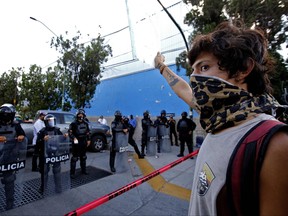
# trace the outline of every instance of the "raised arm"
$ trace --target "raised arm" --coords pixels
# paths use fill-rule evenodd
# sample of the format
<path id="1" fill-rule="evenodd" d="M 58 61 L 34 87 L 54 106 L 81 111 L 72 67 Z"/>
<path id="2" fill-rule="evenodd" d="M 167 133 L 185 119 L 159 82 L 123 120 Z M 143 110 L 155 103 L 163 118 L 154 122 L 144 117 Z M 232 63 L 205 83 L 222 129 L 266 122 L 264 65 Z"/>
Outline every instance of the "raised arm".
<path id="1" fill-rule="evenodd" d="M 172 89 L 177 95 L 179 97 L 191 107 L 194 108 L 195 106 L 192 100 L 193 95 L 192 94 L 192 90 L 190 86 L 186 81 L 176 74 L 171 70 L 164 64 L 165 58 L 165 57 L 158 52 L 154 60 L 155 66 L 155 68 L 158 68 L 163 77 L 164 77 Z"/>

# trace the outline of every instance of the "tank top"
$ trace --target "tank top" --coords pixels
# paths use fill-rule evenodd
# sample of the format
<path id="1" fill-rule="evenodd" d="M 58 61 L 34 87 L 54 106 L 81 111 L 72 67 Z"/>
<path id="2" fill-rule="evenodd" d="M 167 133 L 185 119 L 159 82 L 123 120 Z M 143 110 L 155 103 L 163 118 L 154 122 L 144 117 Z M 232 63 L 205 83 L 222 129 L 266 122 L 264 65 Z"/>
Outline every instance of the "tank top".
<path id="1" fill-rule="evenodd" d="M 194 175 L 192 190 L 188 215 L 190 216 L 199 215 L 217 215 L 217 208 L 216 203 L 218 194 L 226 182 L 226 173 L 230 158 L 235 148 L 238 143 L 248 130 L 249 130 L 261 121 L 266 120 L 275 120 L 272 116 L 264 114 L 257 115 L 257 117 L 237 126 L 228 129 L 221 133 L 215 134 L 207 134 L 207 135 L 201 147 L 197 158 Z"/>

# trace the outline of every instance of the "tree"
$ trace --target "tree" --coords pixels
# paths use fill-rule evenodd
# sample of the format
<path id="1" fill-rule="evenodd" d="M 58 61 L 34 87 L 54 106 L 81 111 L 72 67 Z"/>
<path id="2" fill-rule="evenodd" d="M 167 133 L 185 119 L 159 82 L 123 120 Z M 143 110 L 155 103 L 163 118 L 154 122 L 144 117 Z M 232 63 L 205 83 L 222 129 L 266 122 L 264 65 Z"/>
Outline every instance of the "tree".
<path id="1" fill-rule="evenodd" d="M 277 64 L 275 75 L 270 79 L 275 90 L 274 96 L 279 100 L 283 92 L 283 87 L 288 87 L 288 83 L 284 80 L 279 80 L 280 78 L 287 77 L 288 71 L 287 65 L 288 59 L 284 60 L 276 51 L 281 49 L 281 44 L 286 43 L 288 47 L 288 2 L 284 0 L 241 0 L 243 1 L 235 0 L 182 0 L 187 4 L 192 4 L 192 8 L 190 12 L 186 14 L 184 21 L 187 25 L 193 26 L 193 31 L 189 38 L 191 42 L 197 34 L 201 33 L 205 34 L 211 31 L 220 23 L 225 20 L 229 20 L 242 19 L 247 26 L 252 26 L 254 25 L 262 29 L 266 32 L 269 43 L 269 48 L 270 54 L 274 57 Z M 179 68 L 181 66 L 187 69 L 187 75 L 190 75 L 192 71 L 187 62 L 187 53 L 183 52 L 176 59 L 176 64 Z"/>
<path id="2" fill-rule="evenodd" d="M 19 99 L 18 97 L 18 93 L 19 91 L 17 83 L 20 76 L 20 74 L 22 70 L 22 68 L 12 68 L 12 70 L 3 73 L 0 78 L 0 106 L 5 103 L 9 103 L 15 105 L 17 104 Z"/>
<path id="3" fill-rule="evenodd" d="M 36 65 L 31 65 L 30 70 L 29 68 L 29 73 L 22 72 L 22 79 L 18 86 L 21 88 L 20 97 L 20 101 L 26 100 L 30 103 L 28 107 L 21 106 L 20 112 L 22 112 L 25 116 L 34 117 L 37 110 L 44 109 L 50 109 L 52 110 L 61 108 L 62 87 L 61 89 L 62 83 L 59 77 L 59 72 L 56 67 L 54 71 L 52 68 L 48 68 L 46 72 L 42 74 L 42 68 Z"/>
<path id="4" fill-rule="evenodd" d="M 102 70 L 101 65 L 108 60 L 108 56 L 112 54 L 112 50 L 110 46 L 104 44 L 104 39 L 100 35 L 96 38 L 91 40 L 90 44 L 86 45 L 86 47 L 84 43 L 77 43 L 81 36 L 81 34 L 78 30 L 76 37 L 75 35 L 71 40 L 67 39 L 65 41 L 62 35 L 56 38 L 53 37 L 51 41 L 51 46 L 57 49 L 62 55 L 58 62 L 58 66 L 63 70 L 63 80 L 65 87 L 65 97 L 66 102 L 69 98 L 73 104 L 74 108 L 79 108 L 90 107 L 90 101 L 93 97 L 95 93 L 96 87 L 100 82 L 101 74 Z M 65 34 L 68 35 L 68 32 Z"/>

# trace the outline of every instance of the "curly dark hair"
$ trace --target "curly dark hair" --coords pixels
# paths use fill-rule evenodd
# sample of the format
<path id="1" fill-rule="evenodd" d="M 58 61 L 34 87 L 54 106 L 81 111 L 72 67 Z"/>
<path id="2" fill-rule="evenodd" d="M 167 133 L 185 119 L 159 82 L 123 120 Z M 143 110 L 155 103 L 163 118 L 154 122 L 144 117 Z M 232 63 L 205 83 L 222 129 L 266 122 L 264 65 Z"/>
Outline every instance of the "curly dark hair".
<path id="1" fill-rule="evenodd" d="M 219 70 L 227 70 L 229 73 L 229 78 L 236 77 L 241 71 L 245 71 L 247 69 L 248 61 L 253 60 L 255 65 L 250 74 L 246 77 L 245 81 L 247 84 L 249 92 L 256 96 L 265 93 L 272 93 L 272 89 L 269 78 L 269 74 L 274 70 L 274 63 L 267 51 L 268 43 L 264 33 L 261 29 L 256 29 L 246 28 L 243 23 L 239 22 L 233 24 L 230 22 L 226 21 L 217 26 L 216 30 L 206 35 L 198 35 L 192 43 L 192 47 L 188 54 L 189 64 L 192 66 L 196 59 L 201 52 L 211 52 L 219 61 Z"/>

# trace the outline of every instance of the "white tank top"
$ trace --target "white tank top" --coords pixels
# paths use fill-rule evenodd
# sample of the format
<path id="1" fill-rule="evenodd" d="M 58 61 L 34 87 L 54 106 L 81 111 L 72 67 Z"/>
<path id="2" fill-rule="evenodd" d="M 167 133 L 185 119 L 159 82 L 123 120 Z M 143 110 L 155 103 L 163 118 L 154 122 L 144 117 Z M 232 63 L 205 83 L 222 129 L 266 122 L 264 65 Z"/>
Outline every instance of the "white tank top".
<path id="1" fill-rule="evenodd" d="M 274 119 L 271 115 L 261 114 L 257 116 L 257 117 L 237 126 L 230 128 L 218 134 L 208 134 L 203 143 L 198 154 L 196 163 L 189 209 L 188 214 L 190 216 L 208 215 L 213 216 L 217 215 L 216 202 L 218 194 L 226 182 L 226 173 L 230 158 L 234 149 L 244 134 L 250 129 L 262 120 Z"/>

